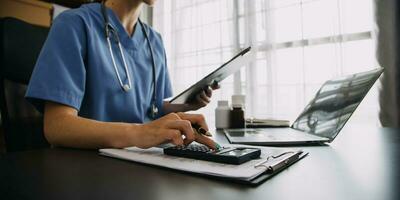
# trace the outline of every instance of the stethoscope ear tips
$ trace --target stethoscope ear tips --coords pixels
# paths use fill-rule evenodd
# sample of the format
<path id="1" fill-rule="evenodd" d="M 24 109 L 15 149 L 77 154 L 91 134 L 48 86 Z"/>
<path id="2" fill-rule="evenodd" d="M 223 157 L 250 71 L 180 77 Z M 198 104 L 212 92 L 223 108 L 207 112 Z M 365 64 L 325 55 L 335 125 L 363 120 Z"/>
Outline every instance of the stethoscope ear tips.
<path id="1" fill-rule="evenodd" d="M 126 93 L 127 92 L 131 89 L 129 85 L 128 84 L 124 84 L 126 85 L 123 85 L 123 89 Z"/>

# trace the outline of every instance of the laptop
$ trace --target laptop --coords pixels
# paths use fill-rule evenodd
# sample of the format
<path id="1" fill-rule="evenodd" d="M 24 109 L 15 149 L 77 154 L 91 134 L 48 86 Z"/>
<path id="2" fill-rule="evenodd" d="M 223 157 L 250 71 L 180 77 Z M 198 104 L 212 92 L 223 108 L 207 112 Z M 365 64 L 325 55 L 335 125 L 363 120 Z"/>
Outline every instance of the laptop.
<path id="1" fill-rule="evenodd" d="M 335 78 L 325 82 L 314 97 L 297 118 L 290 127 L 280 128 L 258 128 L 236 129 L 224 129 L 224 133 L 231 143 L 258 145 L 292 145 L 317 144 L 328 142 L 332 142 L 339 133 L 373 85 L 383 72 L 383 68 L 379 68 L 365 72 Z"/>

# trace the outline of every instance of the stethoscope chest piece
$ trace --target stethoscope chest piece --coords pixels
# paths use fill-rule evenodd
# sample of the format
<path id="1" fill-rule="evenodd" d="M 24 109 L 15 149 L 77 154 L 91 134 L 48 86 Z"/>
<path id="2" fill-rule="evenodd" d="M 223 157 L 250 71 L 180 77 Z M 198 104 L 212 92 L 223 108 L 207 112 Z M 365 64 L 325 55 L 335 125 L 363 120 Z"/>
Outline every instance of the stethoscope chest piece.
<path id="1" fill-rule="evenodd" d="M 124 84 L 123 87 L 122 87 L 125 92 L 128 92 L 131 88 L 128 84 Z"/>
<path id="2" fill-rule="evenodd" d="M 159 111 L 156 105 L 154 104 L 152 104 L 149 110 L 149 115 L 152 119 L 156 119 L 157 116 Z"/>

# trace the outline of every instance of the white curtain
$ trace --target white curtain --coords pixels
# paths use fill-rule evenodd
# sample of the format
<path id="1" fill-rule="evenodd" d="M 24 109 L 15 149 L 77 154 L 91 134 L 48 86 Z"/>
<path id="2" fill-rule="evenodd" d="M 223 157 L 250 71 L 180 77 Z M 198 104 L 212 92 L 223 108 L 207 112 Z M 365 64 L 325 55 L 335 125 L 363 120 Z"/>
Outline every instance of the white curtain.
<path id="1" fill-rule="evenodd" d="M 376 67 L 375 50 L 375 38 L 373 12 L 373 0 L 163 0 L 156 3 L 153 16 L 153 25 L 162 35 L 166 46 L 167 56 L 175 94 L 179 93 L 227 60 L 241 49 L 251 45 L 257 52 L 257 59 L 238 73 L 222 82 L 222 88 L 216 92 L 210 105 L 200 111 L 212 122 L 217 99 L 230 100 L 230 96 L 235 93 L 241 93 L 246 95 L 246 116 L 294 119 L 313 96 L 323 82 L 335 76 L 368 70 Z M 378 114 L 377 92 L 374 88 L 357 112 L 360 120 L 366 120 L 373 123 L 378 123 Z"/>
<path id="2" fill-rule="evenodd" d="M 174 94 L 177 94 L 196 82 L 224 62 L 231 58 L 239 49 L 238 45 L 234 45 L 237 38 L 234 16 L 237 12 L 233 12 L 234 6 L 234 1 L 222 1 L 218 0 L 208 1 L 183 1 L 165 0 L 156 2 L 153 12 L 153 27 L 162 34 L 164 42 L 166 48 L 169 70 L 174 90 Z M 218 99 L 229 99 L 233 92 L 233 77 L 230 77 L 221 83 L 222 89 L 214 92 L 211 104 L 199 111 L 207 116 L 209 124 L 213 124 L 213 114 Z"/>
<path id="3" fill-rule="evenodd" d="M 380 115 L 381 122 L 383 126 L 392 127 L 400 127 L 400 81 L 399 70 L 400 64 L 399 49 L 400 47 L 398 37 L 400 33 L 399 18 L 399 12 L 400 5 L 397 0 L 375 0 L 376 6 L 376 11 L 377 27 L 379 28 L 377 52 L 379 63 L 386 68 L 382 80 L 382 86 L 380 94 L 380 104 L 381 108 Z"/>

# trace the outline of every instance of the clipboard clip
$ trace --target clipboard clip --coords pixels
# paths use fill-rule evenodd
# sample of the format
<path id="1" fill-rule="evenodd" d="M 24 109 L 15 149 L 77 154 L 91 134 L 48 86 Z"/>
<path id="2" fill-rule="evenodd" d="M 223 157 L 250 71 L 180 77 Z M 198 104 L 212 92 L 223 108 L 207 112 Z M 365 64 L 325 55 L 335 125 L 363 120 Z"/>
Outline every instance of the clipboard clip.
<path id="1" fill-rule="evenodd" d="M 262 167 L 266 167 L 267 170 L 265 171 L 268 173 L 272 173 L 279 170 L 284 168 L 300 158 L 300 155 L 304 153 L 303 152 L 302 150 L 296 151 L 298 152 L 290 151 L 284 152 L 278 155 L 276 155 L 268 156 L 267 159 L 253 166 L 256 168 L 262 166 Z M 275 159 L 277 160 L 269 165 L 265 165 L 265 163 L 269 161 L 271 159 Z M 281 157 L 283 157 L 282 159 L 278 159 Z M 290 154 L 292 155 L 287 155 Z"/>

